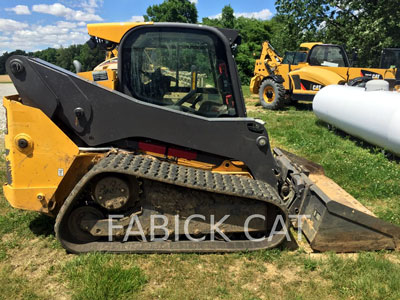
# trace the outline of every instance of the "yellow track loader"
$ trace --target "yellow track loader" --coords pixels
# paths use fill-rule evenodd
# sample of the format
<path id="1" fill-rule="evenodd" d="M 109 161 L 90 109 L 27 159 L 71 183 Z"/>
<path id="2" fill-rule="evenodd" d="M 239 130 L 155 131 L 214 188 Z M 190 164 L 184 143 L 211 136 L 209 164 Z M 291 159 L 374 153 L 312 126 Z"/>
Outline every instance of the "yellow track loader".
<path id="1" fill-rule="evenodd" d="M 319 90 L 325 86 L 333 84 L 340 84 L 357 85 L 365 83 L 365 81 L 373 79 L 384 79 L 390 82 L 393 88 L 395 81 L 395 77 L 396 69 L 392 68 L 384 69 L 360 68 L 351 67 L 348 57 L 344 48 L 340 45 L 324 44 L 319 42 L 313 43 L 303 43 L 299 46 L 304 49 L 303 51 L 286 53 L 283 59 L 272 46 L 268 42 L 264 42 L 260 58 L 256 61 L 254 71 L 254 77 L 251 79 L 250 88 L 251 93 L 259 95 L 260 102 L 264 108 L 271 109 L 278 109 L 283 107 L 287 101 L 308 100 L 312 100 L 314 96 Z"/>
<path id="2" fill-rule="evenodd" d="M 271 149 L 267 132 L 262 121 L 247 117 L 244 101 L 232 52 L 239 40 L 237 31 L 190 24 L 158 23 L 89 24 L 90 45 L 110 49 L 118 47 L 118 66 L 77 75 L 42 60 L 30 57 L 12 56 L 6 63 L 7 70 L 19 94 L 4 97 L 3 102 L 7 112 L 7 131 L 5 135 L 7 182 L 4 186 L 5 197 L 14 208 L 36 211 L 55 217 L 55 234 L 64 248 L 73 253 L 98 251 L 124 253 L 220 252 L 247 251 L 275 247 L 292 238 L 288 230 L 292 224 L 301 230 L 315 251 L 329 250 L 341 252 L 399 248 L 400 227 L 378 219 L 326 176 L 320 166 L 279 149 Z"/>

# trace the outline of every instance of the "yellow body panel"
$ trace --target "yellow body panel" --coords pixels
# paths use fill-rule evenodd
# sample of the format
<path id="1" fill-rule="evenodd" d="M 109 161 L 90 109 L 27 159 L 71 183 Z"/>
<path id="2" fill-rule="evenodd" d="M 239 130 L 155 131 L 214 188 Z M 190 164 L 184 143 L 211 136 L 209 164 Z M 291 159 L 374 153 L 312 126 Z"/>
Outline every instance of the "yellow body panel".
<path id="1" fill-rule="evenodd" d="M 292 81 L 292 89 L 293 93 L 300 94 L 314 95 L 320 90 L 319 86 L 324 86 L 334 84 L 336 84 L 347 81 L 347 68 L 340 67 L 336 67 L 335 71 L 329 70 L 332 68 L 326 67 L 305 66 L 294 71 L 290 72 L 290 78 Z M 315 89 L 311 90 L 296 89 L 292 77 L 296 75 L 300 76 L 301 80 L 306 80 L 315 83 Z"/>
<path id="2" fill-rule="evenodd" d="M 119 43 L 126 32 L 135 27 L 145 25 L 150 25 L 154 22 L 121 22 L 119 23 L 102 23 L 88 24 L 87 26 L 88 32 L 90 36 L 94 36 L 99 38 L 117 43 Z"/>
<path id="3" fill-rule="evenodd" d="M 81 72 L 76 75 L 78 75 L 83 78 L 93 81 L 108 88 L 115 90 L 116 88 L 117 80 L 116 71 L 111 69 L 106 69 L 99 71 L 95 71 Z M 93 75 L 97 73 L 95 72 L 104 72 L 108 75 L 106 80 L 95 80 Z"/>
<path id="4" fill-rule="evenodd" d="M 283 77 L 285 81 L 282 83 L 286 91 L 290 89 L 290 81 L 286 79 L 289 72 L 289 65 L 287 64 L 282 64 L 277 67 L 276 71 L 275 71 L 277 75 L 279 75 Z M 295 70 L 299 68 L 298 67 L 297 65 L 291 65 L 290 68 L 291 70 Z"/>
<path id="5" fill-rule="evenodd" d="M 18 208 L 43 212 L 47 213 L 55 207 L 55 202 L 53 197 L 56 190 L 79 152 L 78 147 L 44 114 L 41 110 L 24 105 L 18 101 L 18 96 L 9 96 L 3 98 L 3 104 L 7 112 L 7 131 L 5 137 L 6 159 L 7 165 L 8 181 L 3 188 L 5 196 L 12 206 Z M 22 148 L 18 145 L 18 140 L 22 138 L 28 142 L 28 147 Z"/>
<path id="6" fill-rule="evenodd" d="M 300 48 L 306 48 L 310 50 L 310 49 L 316 45 L 323 44 L 322 42 L 304 42 L 306 43 L 301 43 L 300 46 Z"/>
<path id="7" fill-rule="evenodd" d="M 396 69 L 394 68 L 388 69 L 368 68 L 357 68 L 353 67 L 355 68 L 349 68 L 349 80 L 359 77 L 361 77 L 363 76 L 361 72 L 361 70 L 368 71 L 366 72 L 371 72 L 379 74 L 385 79 L 395 79 L 396 71 Z M 374 78 L 372 79 L 379 79 L 376 77 L 377 78 L 372 77 Z"/>

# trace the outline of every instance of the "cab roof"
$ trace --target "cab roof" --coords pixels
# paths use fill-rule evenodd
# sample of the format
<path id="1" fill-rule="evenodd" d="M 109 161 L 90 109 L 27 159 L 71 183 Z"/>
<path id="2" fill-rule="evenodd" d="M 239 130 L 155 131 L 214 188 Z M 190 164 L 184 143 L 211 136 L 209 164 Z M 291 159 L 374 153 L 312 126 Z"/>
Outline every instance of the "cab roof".
<path id="1" fill-rule="evenodd" d="M 324 44 L 321 42 L 308 42 L 300 44 L 300 48 L 307 48 L 309 50 L 314 46 L 320 44 Z"/>
<path id="2" fill-rule="evenodd" d="M 131 29 L 138 26 L 150 26 L 154 24 L 154 22 L 121 22 L 117 23 L 96 23 L 87 25 L 88 32 L 90 36 L 109 41 L 114 43 L 119 44 L 124 35 Z M 241 42 L 241 38 L 238 31 L 233 29 L 221 28 L 215 27 L 218 31 L 222 33 L 228 40 L 231 46 L 235 44 L 239 45 Z M 159 24 L 170 24 L 192 26 L 189 28 L 200 27 L 210 27 L 202 25 L 181 23 L 156 23 Z"/>
<path id="3" fill-rule="evenodd" d="M 120 22 L 118 23 L 102 23 L 88 24 L 87 27 L 89 35 L 93 36 L 119 44 L 122 38 L 126 32 L 135 27 L 145 25 L 152 25 L 154 22 Z"/>

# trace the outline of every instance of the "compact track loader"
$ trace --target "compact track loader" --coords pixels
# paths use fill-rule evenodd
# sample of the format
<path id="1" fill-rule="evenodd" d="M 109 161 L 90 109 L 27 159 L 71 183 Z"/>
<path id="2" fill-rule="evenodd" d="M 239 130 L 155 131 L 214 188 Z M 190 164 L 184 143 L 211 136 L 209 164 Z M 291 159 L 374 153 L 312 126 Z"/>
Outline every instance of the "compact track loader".
<path id="1" fill-rule="evenodd" d="M 251 80 L 250 89 L 251 93 L 259 95 L 260 102 L 264 108 L 271 109 L 279 109 L 291 101 L 304 100 L 312 100 L 317 92 L 325 86 L 333 84 L 347 84 L 353 86 L 363 84 L 367 81 L 373 79 L 384 79 L 390 82 L 392 88 L 394 87 L 396 70 L 395 68 L 360 68 L 352 67 L 345 50 L 342 45 L 323 44 L 319 42 L 311 43 L 302 43 L 300 46 L 304 51 L 292 52 L 286 52 L 285 57 L 281 57 L 275 49 L 268 42 L 264 42 L 260 58 L 256 60 L 254 71 L 254 76 Z"/>
<path id="2" fill-rule="evenodd" d="M 320 166 L 279 149 L 271 150 L 267 132 L 262 121 L 248 118 L 232 51 L 239 39 L 236 31 L 196 25 L 163 23 L 88 24 L 91 45 L 104 46 L 107 50 L 118 48 L 118 69 L 108 68 L 78 75 L 36 58 L 13 55 L 6 63 L 7 70 L 19 94 L 5 97 L 3 101 L 7 112 L 7 131 L 5 137 L 8 182 L 4 186 L 5 198 L 16 208 L 41 212 L 56 217 L 55 233 L 62 245 L 70 252 L 79 253 L 94 251 L 147 253 L 196 252 L 228 252 L 276 247 L 290 237 L 287 228 L 292 224 L 301 229 L 315 251 L 331 250 L 341 252 L 398 248 L 400 228 L 379 219 L 327 177 Z"/>

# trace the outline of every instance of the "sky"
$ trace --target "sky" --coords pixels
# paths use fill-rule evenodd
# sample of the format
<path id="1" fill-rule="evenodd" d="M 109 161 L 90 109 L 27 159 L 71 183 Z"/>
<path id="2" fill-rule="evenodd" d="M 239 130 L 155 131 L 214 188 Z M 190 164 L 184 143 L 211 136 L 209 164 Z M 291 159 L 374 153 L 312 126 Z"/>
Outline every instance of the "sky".
<path id="1" fill-rule="evenodd" d="M 0 54 L 18 49 L 29 51 L 35 51 L 45 49 L 49 47 L 67 47 L 72 44 L 80 44 L 86 42 L 89 38 L 86 28 L 87 23 L 142 21 L 148 5 L 161 4 L 164 0 L 41 0 L 37 1 L 27 0 L 0 0 Z M 228 4 L 233 8 L 236 16 L 252 17 L 264 20 L 270 19 L 276 12 L 274 6 L 275 0 L 189 0 L 197 6 L 199 23 L 205 16 L 214 18 L 219 16 L 223 7 Z"/>

